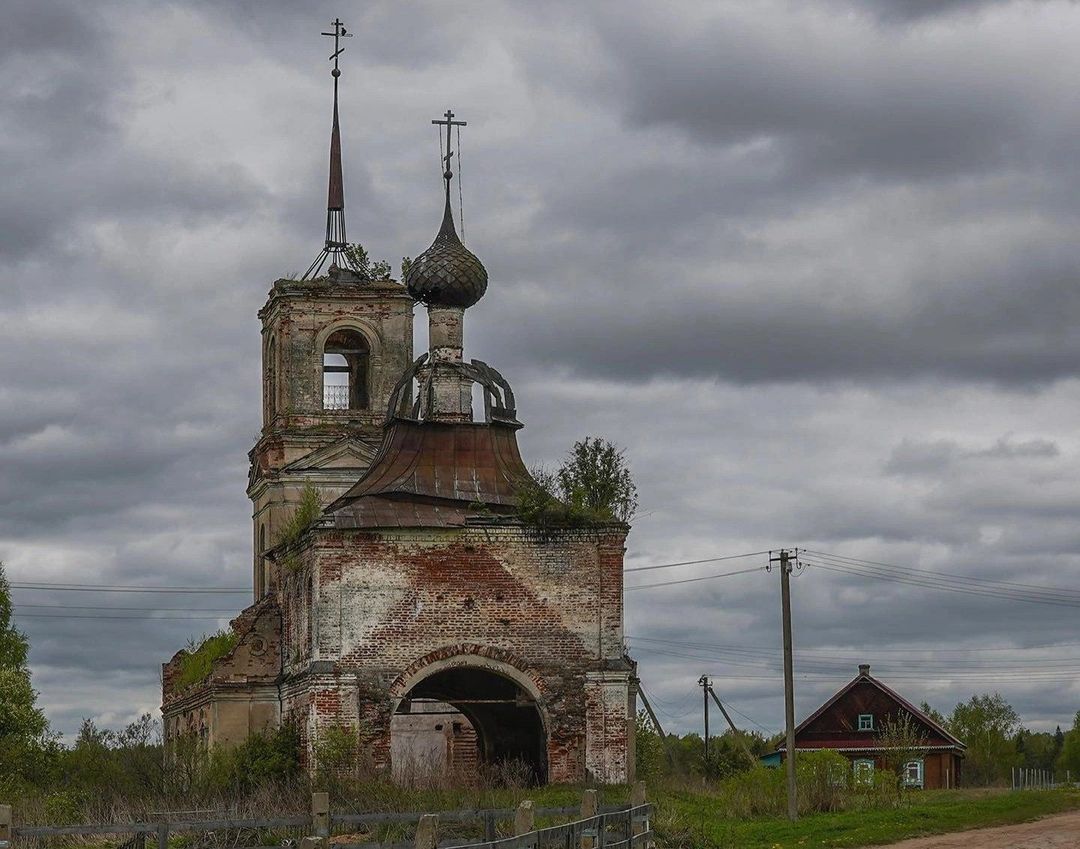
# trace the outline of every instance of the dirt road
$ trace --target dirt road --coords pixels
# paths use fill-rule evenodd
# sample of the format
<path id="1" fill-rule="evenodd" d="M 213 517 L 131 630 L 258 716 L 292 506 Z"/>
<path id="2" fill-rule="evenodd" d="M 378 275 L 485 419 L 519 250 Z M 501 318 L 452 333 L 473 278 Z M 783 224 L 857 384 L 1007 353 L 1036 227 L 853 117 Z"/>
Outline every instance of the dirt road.
<path id="1" fill-rule="evenodd" d="M 930 837 L 912 839 L 889 845 L 889 849 L 1080 849 L 1080 810 L 1043 818 L 1029 823 L 960 832 Z"/>

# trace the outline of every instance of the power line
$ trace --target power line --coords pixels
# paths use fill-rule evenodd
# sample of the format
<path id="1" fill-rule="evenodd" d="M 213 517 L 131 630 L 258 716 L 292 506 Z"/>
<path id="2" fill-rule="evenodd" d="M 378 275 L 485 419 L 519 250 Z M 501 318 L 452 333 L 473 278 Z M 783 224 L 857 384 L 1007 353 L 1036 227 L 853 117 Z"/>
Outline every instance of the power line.
<path id="1" fill-rule="evenodd" d="M 909 656 L 903 659 L 904 668 L 925 668 L 935 666 L 981 668 L 1030 668 L 1031 662 L 1045 665 L 1080 664 L 1080 657 L 1065 658 L 1052 656 L 1042 658 L 1028 657 L 996 659 L 992 658 L 979 659 L 957 658 L 913 658 Z M 763 646 L 747 646 L 692 642 L 626 635 L 627 639 L 650 643 L 657 643 L 695 649 L 699 649 L 772 660 L 781 653 L 780 649 Z M 859 662 L 865 659 L 867 651 L 850 655 L 817 657 L 812 650 L 799 650 L 800 657 L 806 658 L 812 664 L 827 664 L 834 668 Z"/>
<path id="2" fill-rule="evenodd" d="M 990 586 L 983 587 L 959 584 L 948 579 L 936 580 L 890 572 L 874 566 L 861 566 L 823 558 L 802 559 L 806 565 L 843 574 L 857 575 L 887 581 L 956 593 L 1030 603 L 1073 608 L 1080 607 L 1080 598 L 1036 594 L 1029 591 L 1000 589 Z"/>
<path id="3" fill-rule="evenodd" d="M 148 615 L 144 616 L 136 615 L 100 615 L 80 614 L 66 615 L 44 614 L 20 614 L 18 619 L 35 618 L 63 620 L 82 619 L 117 620 L 172 620 L 177 621 L 200 620 L 219 620 L 227 617 L 222 615 L 212 616 L 158 616 Z"/>
<path id="4" fill-rule="evenodd" d="M 1016 652 L 1050 648 L 1071 648 L 1080 647 L 1080 643 L 1046 643 L 1019 647 L 982 647 L 947 649 L 927 648 L 917 646 L 902 648 L 873 648 L 873 654 L 902 654 L 909 657 L 912 652 L 931 651 L 936 654 L 999 652 Z M 864 657 L 867 652 L 863 649 L 811 648 L 799 650 L 800 656 L 807 654 L 839 655 L 849 658 Z M 717 649 L 756 650 L 779 653 L 780 649 L 771 649 L 767 647 L 708 643 L 699 645 Z M 677 645 L 694 645 L 683 640 L 675 640 L 626 634 L 625 638 L 654 642 L 665 642 Z"/>
<path id="5" fill-rule="evenodd" d="M 25 608 L 36 608 L 82 610 L 125 610 L 149 612 L 154 611 L 193 612 L 199 613 L 222 612 L 239 612 L 236 607 L 223 608 L 160 607 L 134 606 L 125 606 L 65 604 L 27 604 L 19 602 L 15 607 L 16 611 Z"/>
<path id="6" fill-rule="evenodd" d="M 854 564 L 862 564 L 907 572 L 919 573 L 938 578 L 943 577 L 952 578 L 960 581 L 984 584 L 990 584 L 1034 590 L 1040 592 L 1051 592 L 1061 594 L 1080 596 L 1080 589 L 1061 588 L 999 580 L 995 579 L 918 568 L 856 558 L 825 552 L 802 549 L 805 553 L 822 556 L 832 560 L 849 561 Z"/>
<path id="7" fill-rule="evenodd" d="M 896 673 L 886 676 L 891 680 L 936 681 L 958 680 L 972 682 L 980 681 L 985 682 L 1065 681 L 1072 682 L 1080 673 L 1080 664 L 1075 664 L 1069 669 L 1033 670 L 1028 669 L 985 674 L 980 670 L 962 671 L 951 674 L 941 674 L 943 670 L 930 670 L 913 674 Z M 734 660 L 727 658 L 697 654 L 688 654 L 649 647 L 646 653 L 702 662 L 720 662 L 727 666 L 774 671 L 772 675 L 751 675 L 723 673 L 728 677 L 776 681 L 781 673 L 776 663 L 752 662 L 748 659 Z M 812 666 L 810 672 L 803 663 L 796 674 L 805 680 L 826 681 L 836 681 L 838 677 L 844 677 L 847 667 Z M 720 677 L 722 673 L 708 673 Z"/>
<path id="8" fill-rule="evenodd" d="M 697 560 L 629 568 L 622 570 L 626 573 L 670 568 L 682 566 L 693 565 L 739 559 L 768 554 L 768 551 L 759 551 L 744 554 L 716 557 Z"/>
<path id="9" fill-rule="evenodd" d="M 692 578 L 626 587 L 624 591 L 630 591 L 653 588 L 710 580 L 763 571 L 764 567 L 755 567 L 753 568 Z"/>
<path id="10" fill-rule="evenodd" d="M 228 587 L 178 587 L 170 586 L 148 587 L 113 585 L 68 584 L 37 582 L 10 582 L 9 586 L 13 589 L 56 591 L 102 592 L 166 593 L 201 594 L 234 593 L 250 593 L 252 588 Z"/>

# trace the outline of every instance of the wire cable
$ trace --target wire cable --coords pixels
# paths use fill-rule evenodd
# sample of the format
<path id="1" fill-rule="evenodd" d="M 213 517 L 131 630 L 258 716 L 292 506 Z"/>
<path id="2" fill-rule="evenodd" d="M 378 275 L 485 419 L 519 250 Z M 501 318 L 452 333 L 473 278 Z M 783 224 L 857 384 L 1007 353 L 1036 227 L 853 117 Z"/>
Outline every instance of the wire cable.
<path id="1" fill-rule="evenodd" d="M 229 593 L 251 593 L 251 587 L 182 587 L 170 586 L 148 587 L 117 585 L 70 584 L 38 582 L 9 582 L 11 589 L 29 590 L 94 592 L 119 592 L 206 594 Z"/>
<path id="2" fill-rule="evenodd" d="M 764 571 L 764 567 L 755 567 L 753 568 L 692 578 L 626 587 L 624 591 L 628 592 L 638 590 L 669 586 L 716 579 L 751 573 Z"/>
<path id="3" fill-rule="evenodd" d="M 696 560 L 629 568 L 623 569 L 624 573 L 629 573 L 677 567 L 682 566 L 703 564 L 758 556 L 770 553 L 766 550 L 743 554 L 715 557 Z"/>

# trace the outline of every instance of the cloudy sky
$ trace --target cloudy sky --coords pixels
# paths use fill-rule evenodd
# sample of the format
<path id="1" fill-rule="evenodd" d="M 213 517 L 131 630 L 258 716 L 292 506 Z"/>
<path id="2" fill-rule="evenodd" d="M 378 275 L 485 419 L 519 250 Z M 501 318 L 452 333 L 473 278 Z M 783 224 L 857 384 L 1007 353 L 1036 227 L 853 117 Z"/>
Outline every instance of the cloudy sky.
<path id="1" fill-rule="evenodd" d="M 10 580 L 242 588 L 250 585 L 246 454 L 260 425 L 258 310 L 273 279 L 306 268 L 322 242 L 329 112 L 326 24 L 338 13 L 355 32 L 344 58 L 342 117 L 350 236 L 393 261 L 426 248 L 440 218 L 436 137 L 429 121 L 450 106 L 469 123 L 462 141 L 466 237 L 490 271 L 489 295 L 468 316 L 467 352 L 499 367 L 517 389 L 528 461 L 555 464 L 577 437 L 602 434 L 625 447 L 640 488 L 641 513 L 630 538 L 629 567 L 743 554 L 787 545 L 914 569 L 903 582 L 867 578 L 868 568 L 814 554 L 793 582 L 798 713 L 803 716 L 866 663 L 910 698 L 945 710 L 974 692 L 1000 690 L 1033 728 L 1067 725 L 1080 705 L 1080 438 L 1080 100 L 1080 6 L 1067 2 L 944 0 L 645 2 L 79 2 L 7 0 L 0 40 L 0 546 Z M 189 638 L 221 626 L 249 597 L 17 591 L 17 622 L 31 637 L 34 680 L 53 725 L 70 736 L 84 716 L 113 727 L 159 705 L 159 665 Z M 771 731 L 782 725 L 778 578 L 762 572 L 628 592 L 627 631 L 645 685 L 671 730 L 698 727 L 701 673 L 746 717 Z M 761 557 L 628 574 L 628 587 L 761 567 Z"/>

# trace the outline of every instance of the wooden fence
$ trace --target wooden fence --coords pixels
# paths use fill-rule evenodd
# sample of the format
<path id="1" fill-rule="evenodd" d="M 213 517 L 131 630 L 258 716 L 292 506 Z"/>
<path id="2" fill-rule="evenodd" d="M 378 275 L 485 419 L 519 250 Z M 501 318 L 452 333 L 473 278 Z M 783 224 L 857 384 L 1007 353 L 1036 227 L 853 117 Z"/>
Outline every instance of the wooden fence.
<path id="1" fill-rule="evenodd" d="M 476 849 L 654 849 L 652 825 L 653 809 L 646 801 L 643 783 L 634 786 L 629 804 L 600 806 L 596 790 L 585 790 L 580 807 L 537 808 L 528 799 L 514 809 L 461 810 L 430 813 L 419 812 L 337 813 L 330 811 L 327 793 L 313 793 L 310 814 L 287 817 L 256 819 L 212 819 L 181 821 L 165 819 L 153 822 L 58 826 L 13 826 L 11 806 L 0 805 L 0 849 L 18 849 L 18 845 L 44 844 L 51 838 L 125 836 L 124 849 L 143 849 L 148 842 L 155 842 L 157 849 L 168 849 L 170 836 L 178 834 L 212 836 L 249 830 L 257 832 L 292 830 L 298 839 L 287 839 L 279 845 L 291 846 L 299 842 L 300 849 L 442 849 L 449 846 Z M 415 836 L 411 842 L 386 843 L 353 841 L 346 835 L 331 837 L 337 825 L 349 828 L 415 824 Z M 484 838 L 480 841 L 458 838 L 439 839 L 440 824 L 483 824 Z M 569 818 L 569 822 L 536 829 L 536 818 Z M 499 837 L 497 825 L 502 821 L 513 821 L 513 836 Z M 239 839 L 229 840 L 231 846 L 244 845 Z M 252 846 L 248 849 L 278 849 L 266 846 Z M 202 844 L 209 846 L 211 841 L 203 839 Z"/>

